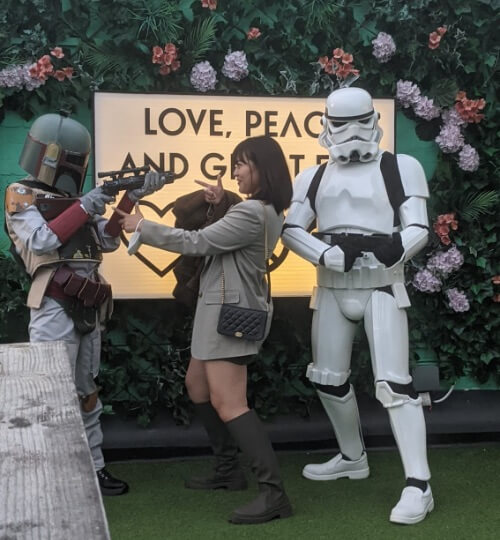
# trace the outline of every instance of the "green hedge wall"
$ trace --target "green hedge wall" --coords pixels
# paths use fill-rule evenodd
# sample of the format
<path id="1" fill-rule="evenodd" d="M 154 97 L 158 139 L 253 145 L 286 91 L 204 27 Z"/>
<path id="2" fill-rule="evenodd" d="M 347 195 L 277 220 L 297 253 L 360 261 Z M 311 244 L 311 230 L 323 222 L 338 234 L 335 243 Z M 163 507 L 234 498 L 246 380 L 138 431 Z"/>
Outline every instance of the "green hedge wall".
<path id="1" fill-rule="evenodd" d="M 499 251 L 498 246 L 499 123 L 498 84 L 500 0 L 417 0 L 411 3 L 394 0 L 337 0 L 288 0 L 240 2 L 225 0 L 4 0 L 0 7 L 0 180 L 3 186 L 20 175 L 16 163 L 23 135 L 34 115 L 61 107 L 72 108 L 88 124 L 92 90 L 141 91 L 268 95 L 325 95 L 346 82 L 366 88 L 375 96 L 395 96 L 400 107 L 400 125 L 407 121 L 418 137 L 398 141 L 398 152 L 414 153 L 416 145 L 427 145 L 424 156 L 435 156 L 437 163 L 423 164 L 431 170 L 429 212 L 437 231 L 426 250 L 408 266 L 408 287 L 414 307 L 410 310 L 412 350 L 424 345 L 436 352 L 442 378 L 451 383 L 466 375 L 479 383 L 500 381 Z M 182 422 L 188 413 L 181 383 L 190 316 L 178 314 L 172 303 L 164 302 L 160 319 L 150 320 L 148 313 L 132 318 L 126 304 L 119 304 L 105 341 L 102 381 L 109 408 L 127 410 L 145 423 L 158 407 L 167 407 Z M 302 372 L 311 355 L 306 332 L 310 315 L 304 302 L 294 301 L 301 315 L 290 322 L 291 306 L 278 309 L 272 335 L 251 375 L 250 396 L 263 415 L 292 409 L 305 415 L 313 394 Z M 21 302 L 24 284 L 7 259 L 2 259 L 1 339 L 8 340 L 12 330 L 6 322 Z M 356 350 L 355 373 L 358 386 L 368 389 L 370 381 L 364 337 L 361 332 Z M 436 270 L 436 259 L 450 258 L 458 249 L 462 262 L 449 271 Z M 428 269 L 440 286 L 422 285 L 421 272 Z"/>

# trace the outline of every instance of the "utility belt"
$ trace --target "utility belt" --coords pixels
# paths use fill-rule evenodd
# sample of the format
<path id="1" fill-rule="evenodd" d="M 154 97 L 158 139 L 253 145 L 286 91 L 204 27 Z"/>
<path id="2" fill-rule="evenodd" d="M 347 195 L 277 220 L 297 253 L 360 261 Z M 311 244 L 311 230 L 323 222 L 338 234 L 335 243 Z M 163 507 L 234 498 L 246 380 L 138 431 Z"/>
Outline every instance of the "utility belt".
<path id="1" fill-rule="evenodd" d="M 391 244 L 393 240 L 392 235 L 381 234 L 377 233 L 371 234 L 347 233 L 332 233 L 314 232 L 313 236 L 332 246 L 338 245 L 342 248 L 342 244 L 355 247 L 362 251 L 372 251 L 376 246 Z"/>
<path id="2" fill-rule="evenodd" d="M 45 292 L 46 296 L 61 300 L 77 300 L 81 302 L 85 308 L 97 308 L 104 302 L 111 297 L 111 287 L 109 284 L 101 283 L 79 275 L 66 265 L 61 265 L 56 271 Z"/>

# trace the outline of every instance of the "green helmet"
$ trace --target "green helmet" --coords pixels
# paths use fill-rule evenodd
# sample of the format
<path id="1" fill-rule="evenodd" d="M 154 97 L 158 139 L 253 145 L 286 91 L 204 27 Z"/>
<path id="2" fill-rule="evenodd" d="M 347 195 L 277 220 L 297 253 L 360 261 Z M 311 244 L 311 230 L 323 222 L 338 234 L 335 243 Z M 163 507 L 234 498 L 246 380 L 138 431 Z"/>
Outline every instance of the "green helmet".
<path id="1" fill-rule="evenodd" d="M 27 136 L 19 160 L 19 165 L 36 179 L 41 182 L 72 194 L 77 194 L 81 192 L 85 178 L 91 146 L 91 140 L 90 133 L 83 125 L 61 113 L 62 114 L 44 114 L 33 123 Z"/>

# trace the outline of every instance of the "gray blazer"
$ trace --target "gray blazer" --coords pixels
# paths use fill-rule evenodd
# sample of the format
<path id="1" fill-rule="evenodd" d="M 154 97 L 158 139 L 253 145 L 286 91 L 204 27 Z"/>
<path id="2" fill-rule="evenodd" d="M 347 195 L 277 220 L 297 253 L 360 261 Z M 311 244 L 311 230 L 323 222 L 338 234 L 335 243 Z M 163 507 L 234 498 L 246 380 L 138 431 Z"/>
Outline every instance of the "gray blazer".
<path id="1" fill-rule="evenodd" d="M 221 305 L 221 280 L 223 268 L 225 279 L 225 302 L 256 309 L 269 309 L 266 337 L 269 331 L 272 317 L 272 303 L 267 304 L 267 289 L 265 259 L 265 226 L 267 226 L 268 253 L 272 253 L 280 235 L 284 218 L 283 214 L 277 215 L 272 205 L 264 205 L 259 200 L 247 200 L 232 206 L 223 218 L 208 227 L 195 231 L 174 228 L 147 221 L 143 222 L 138 242 L 185 255 L 205 256 L 205 263 L 200 280 L 200 290 L 195 314 L 191 346 L 191 353 L 194 358 L 204 360 L 228 358 L 254 354 L 258 352 L 262 342 L 254 342 L 218 334 L 216 329 Z"/>

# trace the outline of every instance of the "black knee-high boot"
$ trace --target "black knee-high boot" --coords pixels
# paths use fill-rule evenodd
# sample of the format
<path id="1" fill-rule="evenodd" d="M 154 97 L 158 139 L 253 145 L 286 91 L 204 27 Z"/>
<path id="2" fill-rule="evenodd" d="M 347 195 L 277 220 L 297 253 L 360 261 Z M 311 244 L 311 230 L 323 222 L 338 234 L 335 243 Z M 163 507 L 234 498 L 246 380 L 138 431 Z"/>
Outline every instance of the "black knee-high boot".
<path id="1" fill-rule="evenodd" d="M 185 487 L 192 489 L 214 489 L 243 490 L 247 488 L 247 481 L 242 470 L 237 456 L 238 452 L 238 448 L 225 424 L 220 418 L 210 402 L 194 404 L 195 412 L 200 419 L 207 433 L 215 458 L 215 465 L 213 473 L 204 476 L 192 477 L 185 482 Z"/>
<path id="2" fill-rule="evenodd" d="M 292 515 L 292 508 L 285 492 L 279 471 L 277 459 L 268 436 L 255 411 L 251 410 L 226 423 L 228 429 L 246 457 L 249 461 L 258 481 L 259 489 L 259 495 L 251 502 L 235 510 L 228 520 L 233 523 L 245 524 L 262 523 L 277 518 L 284 518 Z"/>

